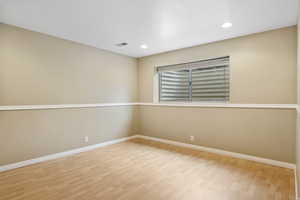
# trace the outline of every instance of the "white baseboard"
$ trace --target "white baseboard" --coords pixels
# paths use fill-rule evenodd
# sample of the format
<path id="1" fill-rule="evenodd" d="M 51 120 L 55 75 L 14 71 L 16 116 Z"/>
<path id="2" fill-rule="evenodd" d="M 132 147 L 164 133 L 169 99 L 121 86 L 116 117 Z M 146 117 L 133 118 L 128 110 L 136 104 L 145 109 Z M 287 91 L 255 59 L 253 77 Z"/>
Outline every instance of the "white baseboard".
<path id="1" fill-rule="evenodd" d="M 97 148 L 106 146 L 118 143 L 132 139 L 138 137 L 136 136 L 129 136 L 131 137 L 126 137 L 109 141 L 93 145 L 87 146 L 80 148 L 75 149 L 68 151 L 63 152 L 49 155 L 33 159 L 7 165 L 1 166 L 0 167 L 0 172 L 6 171 L 22 167 L 38 163 L 46 161 L 55 159 L 72 155 L 77 154 L 83 152 L 89 151 Z"/>
<path id="2" fill-rule="evenodd" d="M 292 163 L 283 162 L 254 156 L 244 154 L 236 153 L 218 149 L 206 147 L 190 144 L 169 140 L 158 138 L 140 135 L 136 135 L 132 136 L 118 139 L 101 143 L 80 148 L 64 152 L 49 155 L 33 159 L 7 165 L 0 166 L 0 172 L 1 172 L 38 163 L 59 158 L 68 156 L 83 152 L 89 151 L 97 148 L 106 146 L 118 143 L 132 139 L 137 138 L 141 138 L 160 142 L 174 145 L 184 147 L 195 149 L 199 150 L 218 154 L 248 160 L 254 161 L 275 166 L 277 166 L 296 170 L 296 165 Z"/>
<path id="3" fill-rule="evenodd" d="M 231 152 L 223 150 L 195 145 L 186 143 L 178 142 L 170 140 L 152 137 L 141 135 L 137 135 L 136 137 L 160 142 L 168 144 L 195 149 L 208 152 L 214 153 L 216 154 L 229 156 L 231 157 L 243 159 L 253 161 L 280 167 L 292 169 L 296 170 L 296 165 L 292 163 L 290 163 L 263 158 L 249 155 L 239 153 Z"/>

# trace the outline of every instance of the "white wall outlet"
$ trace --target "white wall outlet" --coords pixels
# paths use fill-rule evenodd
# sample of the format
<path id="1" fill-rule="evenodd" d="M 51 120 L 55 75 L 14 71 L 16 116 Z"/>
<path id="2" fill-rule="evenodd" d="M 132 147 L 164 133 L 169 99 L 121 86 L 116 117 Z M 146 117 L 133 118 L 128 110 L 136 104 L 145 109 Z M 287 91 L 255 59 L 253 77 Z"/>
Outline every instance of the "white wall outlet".
<path id="1" fill-rule="evenodd" d="M 190 136 L 190 141 L 194 141 L 195 139 L 195 137 L 194 136 Z"/>
<path id="2" fill-rule="evenodd" d="M 88 142 L 89 141 L 89 137 L 87 136 L 85 136 L 84 139 L 85 142 Z"/>

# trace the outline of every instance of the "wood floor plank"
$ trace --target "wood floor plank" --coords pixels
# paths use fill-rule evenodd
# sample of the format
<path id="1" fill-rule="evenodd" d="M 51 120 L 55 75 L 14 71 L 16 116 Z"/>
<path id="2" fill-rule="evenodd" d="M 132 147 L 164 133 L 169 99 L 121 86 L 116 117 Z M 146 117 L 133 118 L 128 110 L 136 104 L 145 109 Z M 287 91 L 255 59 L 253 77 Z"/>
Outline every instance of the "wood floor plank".
<path id="1" fill-rule="evenodd" d="M 263 164 L 214 154 L 141 139 L 132 140 L 67 157 L 49 161 L 9 171 L 0 173 L 0 200 L 93 200 L 98 199 L 107 200 L 225 200 L 294 200 L 295 196 L 294 175 L 293 170 Z"/>

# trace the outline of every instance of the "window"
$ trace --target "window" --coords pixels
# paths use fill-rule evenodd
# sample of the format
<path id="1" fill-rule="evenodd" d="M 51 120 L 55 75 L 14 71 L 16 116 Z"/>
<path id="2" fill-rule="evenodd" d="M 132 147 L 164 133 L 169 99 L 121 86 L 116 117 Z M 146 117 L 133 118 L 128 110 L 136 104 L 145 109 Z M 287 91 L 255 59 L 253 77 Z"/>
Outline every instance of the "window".
<path id="1" fill-rule="evenodd" d="M 201 101 L 208 102 L 224 102 L 229 101 L 229 57 L 218 58 L 189 63 L 166 66 L 158 67 L 157 70 L 159 74 L 159 101 L 170 101 L 193 102 Z"/>

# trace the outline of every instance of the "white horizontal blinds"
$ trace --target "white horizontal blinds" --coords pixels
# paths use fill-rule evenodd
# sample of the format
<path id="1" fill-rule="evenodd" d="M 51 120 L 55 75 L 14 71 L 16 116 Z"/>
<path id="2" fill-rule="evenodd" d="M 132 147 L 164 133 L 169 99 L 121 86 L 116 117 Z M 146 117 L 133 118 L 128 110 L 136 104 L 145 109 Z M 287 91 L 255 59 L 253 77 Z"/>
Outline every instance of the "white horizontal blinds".
<path id="1" fill-rule="evenodd" d="M 160 79 L 160 101 L 218 101 L 223 102 L 229 100 L 229 57 L 224 57 L 220 58 L 201 61 L 183 64 L 173 65 L 158 68 L 159 75 Z"/>
<path id="2" fill-rule="evenodd" d="M 160 101 L 189 101 L 190 97 L 190 89 L 189 70 L 180 70 L 176 71 L 166 71 L 160 72 Z"/>
<path id="3" fill-rule="evenodd" d="M 223 102 L 229 100 L 229 69 L 228 65 L 225 65 L 221 66 L 204 68 L 192 69 L 192 86 L 191 84 L 192 101 L 219 101 Z"/>

